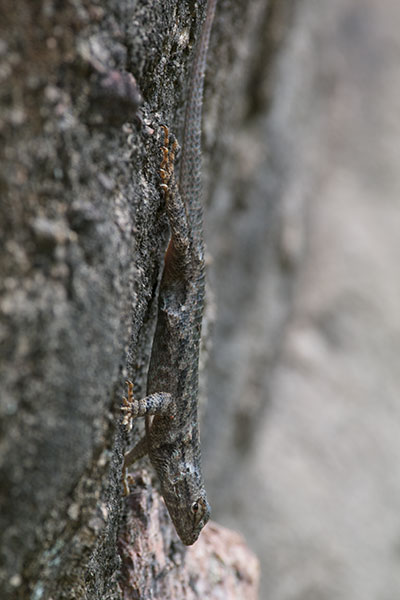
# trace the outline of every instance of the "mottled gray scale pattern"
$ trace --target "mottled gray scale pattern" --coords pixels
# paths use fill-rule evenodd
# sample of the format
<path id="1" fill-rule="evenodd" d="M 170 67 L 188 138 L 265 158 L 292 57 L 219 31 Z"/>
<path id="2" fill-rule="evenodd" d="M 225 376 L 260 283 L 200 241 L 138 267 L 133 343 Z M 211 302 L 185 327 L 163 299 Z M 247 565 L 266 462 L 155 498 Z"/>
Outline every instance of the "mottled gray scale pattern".
<path id="1" fill-rule="evenodd" d="M 171 237 L 159 291 L 157 322 L 149 368 L 146 398 L 137 402 L 131 396 L 132 384 L 123 408 L 128 414 L 124 421 L 139 415 L 146 415 L 146 438 L 125 456 L 124 469 L 147 452 L 160 480 L 162 494 L 178 534 L 183 542 L 188 545 L 195 542 L 210 515 L 201 469 L 198 418 L 198 368 L 204 298 L 204 248 L 202 224 L 201 183 L 201 120 L 204 76 L 209 38 L 217 0 L 208 0 L 206 16 L 194 59 L 186 109 L 179 178 L 178 184 L 174 180 L 173 167 L 167 156 L 174 156 L 175 150 L 165 152 L 162 169 L 166 208 L 171 230 Z M 168 132 L 165 127 L 165 144 L 169 144 Z"/>

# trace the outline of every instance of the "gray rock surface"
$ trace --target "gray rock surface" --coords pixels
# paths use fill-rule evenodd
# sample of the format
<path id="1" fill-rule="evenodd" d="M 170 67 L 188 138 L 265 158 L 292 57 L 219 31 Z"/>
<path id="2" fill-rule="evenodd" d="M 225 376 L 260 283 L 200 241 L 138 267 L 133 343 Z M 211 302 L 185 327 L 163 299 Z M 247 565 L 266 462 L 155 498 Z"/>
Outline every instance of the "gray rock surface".
<path id="1" fill-rule="evenodd" d="M 268 150 L 270 160 L 262 160 L 242 188 L 246 190 L 234 226 L 222 216 L 219 225 L 220 238 L 209 243 L 226 251 L 213 251 L 216 274 L 214 288 L 218 307 L 216 330 L 219 334 L 210 363 L 209 399 L 224 397 L 207 422 L 211 440 L 206 449 L 206 473 L 209 477 L 215 518 L 242 531 L 261 559 L 264 600 L 324 599 L 329 600 L 392 600 L 400 596 L 399 544 L 400 534 L 400 307 L 400 203 L 400 70 L 399 5 L 396 1 L 308 0 L 297 4 L 294 22 L 278 65 L 268 126 L 255 126 L 242 153 L 247 158 L 260 147 Z M 271 176 L 280 181 L 275 191 L 279 217 L 272 226 L 265 205 L 271 202 Z M 272 259 L 267 245 L 278 222 L 280 230 L 278 239 L 282 262 Z M 280 264 L 297 272 L 289 286 L 290 308 L 284 274 L 276 268 Z M 276 342 L 275 331 L 286 312 L 285 329 L 281 345 Z M 241 301 L 231 300 L 241 293 Z"/>
<path id="2" fill-rule="evenodd" d="M 202 429 L 205 471 L 215 519 L 243 532 L 262 561 L 262 599 L 392 600 L 400 596 L 399 555 L 400 454 L 399 395 L 399 205 L 400 9 L 396 1 L 318 0 L 220 0 L 212 38 L 205 99 L 204 143 L 205 215 L 210 269 L 204 358 L 209 376 L 203 380 L 205 417 Z M 192 45 L 198 34 L 204 2 L 107 1 L 98 5 L 76 1 L 55 9 L 52 3 L 2 1 L 0 52 L 0 227 L 3 251 L 0 255 L 0 596 L 6 598 L 120 598 L 118 546 L 129 525 L 129 550 L 146 535 L 147 507 L 159 505 L 156 489 L 149 477 L 136 515 L 121 500 L 120 469 L 126 441 L 118 424 L 120 399 L 127 374 L 134 380 L 136 394 L 143 394 L 155 313 L 156 287 L 168 232 L 158 180 L 160 123 L 167 122 L 179 138 Z M 136 119 L 139 98 L 133 84 L 125 101 L 108 87 L 121 70 L 135 75 L 144 100 Z M 160 521 L 169 566 L 184 554 L 162 509 Z M 250 582 L 256 582 L 257 563 L 252 559 Z M 213 526 L 207 543 L 217 548 Z M 140 435 L 136 426 L 130 443 Z"/>
<path id="3" fill-rule="evenodd" d="M 127 375 L 134 381 L 136 395 L 144 395 L 156 305 L 157 288 L 168 232 L 160 187 L 160 124 L 166 122 L 179 139 L 194 44 L 199 34 L 206 2 L 108 0 L 100 3 L 82 2 L 63 3 L 2 0 L 0 26 L 0 236 L 3 244 L 0 259 L 0 597 L 24 599 L 120 598 L 118 536 L 128 508 L 121 498 L 121 462 L 128 440 L 121 428 L 119 407 Z M 266 0 L 220 2 L 209 62 L 205 127 L 205 156 L 212 157 L 223 147 L 223 124 L 249 95 L 241 74 L 256 53 L 260 32 L 270 17 Z M 160 524 L 165 540 L 164 553 L 172 562 L 177 539 L 167 518 Z M 214 182 L 223 159 L 223 155 L 205 162 L 206 180 Z M 158 496 L 153 481 L 147 488 L 148 501 Z M 139 439 L 141 424 L 132 431 L 130 445 Z M 238 103 L 229 103 L 226 94 L 229 84 Z M 139 94 L 130 75 L 137 80 L 143 100 L 138 116 Z M 131 534 L 140 536 L 139 525 Z"/>

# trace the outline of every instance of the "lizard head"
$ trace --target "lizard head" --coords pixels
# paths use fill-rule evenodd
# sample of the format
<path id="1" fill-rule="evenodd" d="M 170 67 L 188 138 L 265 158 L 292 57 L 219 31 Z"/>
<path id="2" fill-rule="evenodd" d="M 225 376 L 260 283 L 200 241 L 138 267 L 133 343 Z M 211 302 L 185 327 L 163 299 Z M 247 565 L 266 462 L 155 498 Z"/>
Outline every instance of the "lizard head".
<path id="1" fill-rule="evenodd" d="M 202 529 L 208 521 L 210 517 L 210 508 L 199 469 L 187 464 L 181 464 L 180 470 L 174 469 L 174 475 L 163 483 L 161 490 L 169 513 L 180 538 L 185 545 L 191 545 L 197 540 Z"/>

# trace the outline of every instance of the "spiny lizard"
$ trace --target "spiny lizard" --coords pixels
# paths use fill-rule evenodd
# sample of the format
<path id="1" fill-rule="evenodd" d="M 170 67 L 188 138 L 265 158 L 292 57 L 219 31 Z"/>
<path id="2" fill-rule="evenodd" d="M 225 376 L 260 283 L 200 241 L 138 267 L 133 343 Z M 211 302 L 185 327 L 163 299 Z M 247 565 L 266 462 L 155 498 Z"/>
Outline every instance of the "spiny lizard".
<path id="1" fill-rule="evenodd" d="M 147 396 L 140 400 L 133 399 L 133 384 L 128 381 L 128 397 L 123 399 L 124 424 L 131 428 L 133 417 L 146 416 L 146 434 L 124 457 L 124 474 L 125 494 L 128 490 L 125 475 L 127 467 L 147 453 L 157 473 L 165 502 L 178 534 L 184 544 L 191 545 L 196 541 L 202 529 L 209 519 L 210 511 L 201 471 L 198 414 L 198 366 L 204 298 L 204 251 L 201 194 L 201 125 L 204 76 L 209 39 L 217 0 L 208 0 L 206 14 L 194 59 L 188 93 L 178 183 L 174 175 L 174 159 L 178 146 L 175 140 L 170 144 L 168 128 L 163 126 L 164 135 L 163 156 L 160 171 L 165 204 L 170 226 L 171 236 L 165 257 L 164 269 L 159 290 L 157 323 L 152 348 L 147 384 Z"/>

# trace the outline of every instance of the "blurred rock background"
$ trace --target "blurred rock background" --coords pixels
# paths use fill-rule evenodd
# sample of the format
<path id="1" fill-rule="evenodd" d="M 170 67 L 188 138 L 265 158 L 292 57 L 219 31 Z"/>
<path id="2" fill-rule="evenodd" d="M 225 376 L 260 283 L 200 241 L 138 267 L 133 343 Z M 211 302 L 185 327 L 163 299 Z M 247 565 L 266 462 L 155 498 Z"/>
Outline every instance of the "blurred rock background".
<path id="1" fill-rule="evenodd" d="M 400 596 L 400 275 L 400 40 L 398 32 L 400 5 L 393 0 L 332 0 L 328 1 L 306 0 L 295 4 L 292 20 L 271 79 L 260 76 L 260 89 L 273 89 L 269 115 L 255 112 L 235 134 L 230 166 L 231 183 L 222 183 L 207 215 L 212 285 L 216 300 L 215 340 L 210 359 L 209 402 L 203 433 L 206 472 L 215 519 L 242 532 L 261 560 L 262 578 L 261 598 L 268 600 L 393 600 Z M 222 208 L 226 193 L 233 198 L 228 210 Z"/>

